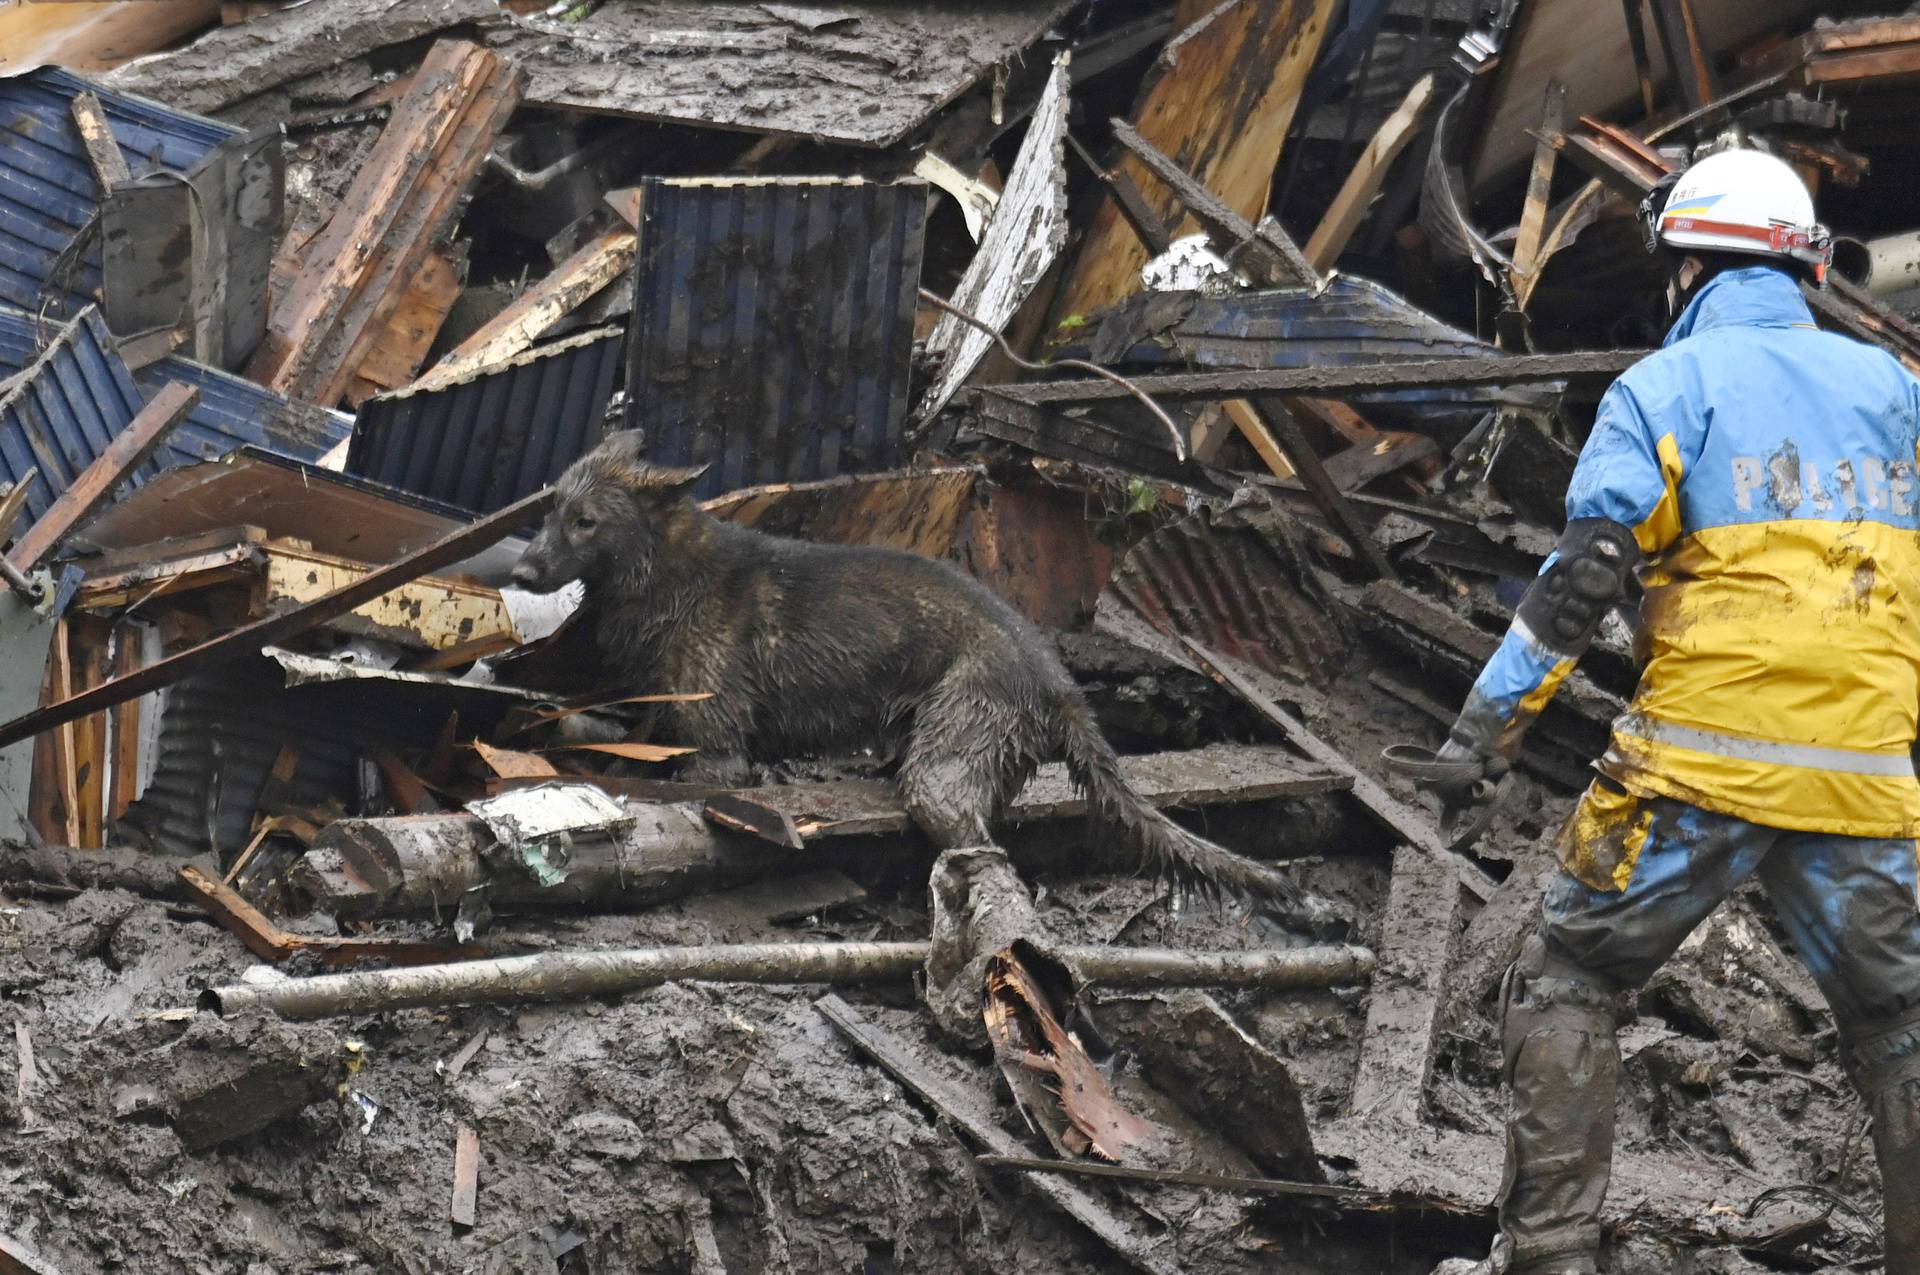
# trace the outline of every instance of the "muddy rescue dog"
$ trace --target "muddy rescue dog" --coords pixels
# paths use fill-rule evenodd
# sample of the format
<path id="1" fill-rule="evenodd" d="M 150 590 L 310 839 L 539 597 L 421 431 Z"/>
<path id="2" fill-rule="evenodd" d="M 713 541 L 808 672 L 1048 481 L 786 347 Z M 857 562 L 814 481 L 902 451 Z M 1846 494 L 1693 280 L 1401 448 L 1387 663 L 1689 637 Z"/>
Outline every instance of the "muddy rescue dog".
<path id="1" fill-rule="evenodd" d="M 910 816 L 937 847 L 988 844 L 995 821 L 1043 760 L 1062 758 L 1096 819 L 1147 865 L 1186 888 L 1291 902 L 1296 891 L 1280 874 L 1175 825 L 1128 785 L 1088 706 L 1047 637 L 992 592 L 951 564 L 896 549 L 819 544 L 766 534 L 720 521 L 693 504 L 688 493 L 702 471 L 654 468 L 641 459 L 637 431 L 613 434 L 561 476 L 555 505 L 512 574 L 518 587 L 546 593 L 580 579 L 608 685 L 637 692 L 710 692 L 712 698 L 668 706 L 673 741 L 697 746 L 701 775 L 735 783 L 751 762 L 870 748 L 897 761 L 898 788 Z"/>

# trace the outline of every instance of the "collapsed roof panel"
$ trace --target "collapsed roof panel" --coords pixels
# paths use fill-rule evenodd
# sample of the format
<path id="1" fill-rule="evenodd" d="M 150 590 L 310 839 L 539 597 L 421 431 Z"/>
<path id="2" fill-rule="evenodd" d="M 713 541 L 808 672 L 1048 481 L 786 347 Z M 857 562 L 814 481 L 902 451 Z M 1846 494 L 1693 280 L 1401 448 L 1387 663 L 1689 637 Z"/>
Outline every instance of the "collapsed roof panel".
<path id="1" fill-rule="evenodd" d="M 644 188 L 634 312 L 628 335 L 628 424 L 646 429 L 650 458 L 665 465 L 712 465 L 701 486 L 702 496 L 754 483 L 804 480 L 893 467 L 900 462 L 911 340 L 922 256 L 927 186 L 918 180 L 886 184 L 822 178 L 649 180 Z"/>
<path id="2" fill-rule="evenodd" d="M 98 210 L 101 194 L 83 141 L 71 117 L 71 101 L 88 88 L 96 93 L 133 179 L 165 170 L 188 171 L 239 130 L 144 99 L 102 88 L 81 77 L 55 67 L 48 67 L 0 80 L 0 302 L 37 311 L 57 261 Z M 96 242 L 83 253 L 70 277 L 56 284 L 57 297 L 74 312 L 97 296 L 101 287 L 101 252 Z"/>
<path id="3" fill-rule="evenodd" d="M 361 406 L 346 464 L 346 471 L 478 513 L 493 511 L 552 482 L 575 459 L 599 441 L 625 347 L 621 331 L 609 327 L 522 355 L 441 388 L 401 392 L 372 398 Z"/>
<path id="4" fill-rule="evenodd" d="M 216 458 L 247 444 L 267 447 L 302 460 L 316 460 L 348 437 L 352 422 L 346 415 L 287 399 L 259 385 L 176 355 L 148 364 L 132 375 L 131 384 L 137 387 L 134 409 L 170 381 L 182 381 L 199 389 L 202 395 L 185 420 L 165 441 L 156 459 L 158 468 Z M 32 365 L 67 329 L 0 305 L 0 382 Z M 103 353 L 88 364 L 96 395 L 122 393 L 121 381 L 126 369 L 96 311 L 68 326 L 87 329 L 81 338 Z"/>
<path id="5" fill-rule="evenodd" d="M 529 72 L 527 103 L 877 147 L 895 145 L 992 68 L 1039 40 L 1072 3 L 981 0 L 967 5 L 843 0 L 827 4 L 715 4 L 700 0 L 605 4 L 580 21 L 563 24 L 521 17 L 489 42 Z"/>

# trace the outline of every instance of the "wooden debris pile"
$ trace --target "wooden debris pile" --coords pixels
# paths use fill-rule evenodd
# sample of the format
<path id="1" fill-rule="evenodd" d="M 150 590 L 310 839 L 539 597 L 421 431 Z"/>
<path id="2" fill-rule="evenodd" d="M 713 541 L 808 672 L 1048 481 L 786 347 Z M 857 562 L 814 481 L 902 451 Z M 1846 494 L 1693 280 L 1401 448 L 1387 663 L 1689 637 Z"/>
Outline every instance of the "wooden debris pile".
<path id="1" fill-rule="evenodd" d="M 446 1157 L 428 1206 L 289 1224 L 352 1269 L 948 1270 L 986 1234 L 1002 1270 L 1417 1270 L 1486 1242 L 1500 1159 L 1496 985 L 1536 916 L 1552 838 L 1635 679 L 1629 613 L 1612 622 L 1536 728 L 1505 810 L 1471 851 L 1449 847 L 1427 802 L 1376 764 L 1382 744 L 1438 741 L 1559 531 L 1568 476 L 1604 386 L 1661 340 L 1665 299 L 1633 212 L 1660 176 L 1724 146 L 1761 146 L 1795 164 L 1843 241 L 1818 319 L 1920 367 L 1920 227 L 1907 197 L 1920 18 L 1807 0 L 1372 0 L 728 3 L 500 0 L 129 1 L 0 10 L 0 892 L 0 992 L 16 1023 L 1 1045 L 0 1271 L 180 1263 L 166 1220 L 90 1238 L 29 1187 L 95 1145 L 223 1170 L 181 1208 L 309 1193 L 323 1212 L 378 1193 L 326 1178 L 332 1142 Z M 615 429 L 640 429 L 649 461 L 706 468 L 697 494 L 717 516 L 783 535 L 908 549 L 958 564 L 1056 637 L 1138 791 L 1181 821 L 1290 873 L 1310 908 L 1247 916 L 1091 870 L 1082 795 L 1049 765 L 1006 812 L 1003 845 L 939 852 L 916 832 L 881 756 L 765 759 L 749 784 L 704 782 L 668 711 L 713 688 L 639 697 L 603 676 L 576 595 L 520 592 L 508 575 L 564 469 Z M 1875 1245 L 1848 1211 L 1874 1196 L 1827 1014 L 1758 899 L 1742 899 L 1642 996 L 1630 1025 L 1611 1270 L 1798 1270 L 1858 1263 Z M 873 1164 L 797 1164 L 846 1126 L 922 1156 L 879 1202 Z M 713 1102 L 677 1125 L 613 1074 L 640 1057 Z M 117 935 L 179 932 L 208 917 L 238 938 L 170 964 Z M 543 1110 L 509 1039 L 587 1069 Z M 644 1164 L 665 1194 L 620 1205 L 606 1165 Z M 393 1051 L 389 1097 L 355 1079 L 370 1057 L 355 1032 Z M 396 1026 L 430 1021 L 468 1042 L 429 1054 Z M 233 1269 L 283 1269 L 267 1225 Z"/>

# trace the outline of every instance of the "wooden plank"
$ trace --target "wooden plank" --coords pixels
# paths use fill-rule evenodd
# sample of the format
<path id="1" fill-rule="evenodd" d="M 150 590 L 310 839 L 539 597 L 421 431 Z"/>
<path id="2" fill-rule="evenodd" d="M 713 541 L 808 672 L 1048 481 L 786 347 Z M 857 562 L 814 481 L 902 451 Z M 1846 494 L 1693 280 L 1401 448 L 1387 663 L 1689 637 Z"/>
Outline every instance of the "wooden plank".
<path id="1" fill-rule="evenodd" d="M 68 3 L 0 5 L 0 73 L 14 74 L 53 63 L 81 73 L 106 71 L 136 57 L 171 46 L 216 19 L 221 0 L 168 0 L 164 3 L 129 4 L 122 0 L 80 0 Z"/>
<path id="2" fill-rule="evenodd" d="M 357 407 L 368 398 L 400 388 L 415 378 L 463 285 L 466 262 L 464 244 L 458 249 L 443 247 L 432 250 L 386 323 L 381 337 L 358 367 L 345 396 L 349 405 Z"/>
<path id="3" fill-rule="evenodd" d="M 1331 479 L 1319 457 L 1292 416 L 1283 409 L 1268 413 L 1269 423 L 1307 493 L 1353 550 L 1380 578 L 1397 580 L 1399 575 L 1371 533 L 1371 529 Z"/>
<path id="4" fill-rule="evenodd" d="M 197 645 L 128 676 L 116 678 L 84 694 L 75 695 L 0 726 L 0 748 L 172 683 L 182 677 L 267 645 L 278 644 L 437 569 L 459 562 L 544 515 L 554 499 L 554 489 L 547 488 L 443 537 L 424 548 L 287 613 L 253 622 Z"/>
<path id="5" fill-rule="evenodd" d="M 514 637 L 513 623 L 497 588 L 438 576 L 408 582 L 334 620 L 332 627 L 396 642 L 412 649 L 440 651 L 477 641 Z M 305 549 L 280 540 L 264 544 L 265 604 L 275 610 L 302 605 L 361 578 L 374 569 L 370 564 Z"/>
<path id="6" fill-rule="evenodd" d="M 1266 1178 L 1176 1170 L 1146 1168 L 1115 1164 L 988 1154 L 975 1156 L 975 1163 L 984 1167 L 1084 1176 L 1142 1183 L 1181 1186 L 1239 1194 L 1270 1194 L 1311 1197 L 1348 1202 L 1357 1207 L 1372 1210 L 1389 1205 L 1388 1195 L 1358 1188 Z"/>
<path id="7" fill-rule="evenodd" d="M 154 396 L 21 537 L 6 557 L 20 572 L 30 571 L 118 489 L 128 474 L 141 465 L 200 400 L 199 388 L 171 381 Z"/>
<path id="8" fill-rule="evenodd" d="M 837 995 L 830 994 L 815 1002 L 816 1009 L 862 1052 L 943 1117 L 997 1156 L 1022 1157 L 1026 1149 L 1000 1126 L 989 1099 L 977 1092 L 969 1092 L 929 1068 L 908 1044 L 877 1027 Z M 1049 1175 L 1028 1179 L 1031 1188 L 1084 1226 L 1121 1258 L 1142 1271 L 1172 1275 L 1185 1267 L 1172 1233 L 1151 1236 L 1088 1193 Z"/>
<path id="9" fill-rule="evenodd" d="M 1427 813 L 1398 800 L 1354 765 L 1345 755 L 1310 731 L 1304 724 L 1280 707 L 1261 687 L 1268 675 L 1211 651 L 1189 637 L 1180 639 L 1204 672 L 1237 695 L 1278 728 L 1289 741 L 1316 762 L 1350 778 L 1352 794 L 1394 835 L 1439 861 L 1452 864 L 1464 885 L 1483 901 L 1492 894 L 1494 886 L 1485 873 L 1452 850 L 1440 836 L 1436 822 Z"/>
<path id="10" fill-rule="evenodd" d="M 1220 6 L 1207 0 L 1187 0 L 1176 17 L 1176 31 L 1156 65 L 1157 74 L 1138 101 L 1131 122 L 1142 138 L 1177 162 L 1249 223 L 1259 218 L 1304 82 L 1316 59 L 1335 5 L 1333 0 L 1276 0 Z M 1148 254 L 1110 194 L 1101 199 L 1052 310 L 1057 321 L 1095 312 L 1138 290 L 1138 276 Z M 1142 190 L 1158 223 L 1173 224 L 1177 195 L 1161 183 L 1150 181 L 1146 165 L 1130 154 L 1118 168 Z M 1193 230 L 1189 222 L 1175 227 L 1175 236 Z"/>
<path id="11" fill-rule="evenodd" d="M 28 818 L 45 843 L 71 847 L 77 842 L 77 802 L 74 790 L 74 741 L 71 727 L 64 727 L 35 741 Z M 63 618 L 55 623 L 48 650 L 41 701 L 43 705 L 58 703 L 73 695 L 69 618 Z"/>
<path id="12" fill-rule="evenodd" d="M 1322 273 L 1332 268 L 1345 250 L 1399 156 L 1420 131 L 1424 117 L 1434 97 L 1436 80 L 1431 72 L 1417 80 L 1399 106 L 1384 120 L 1367 144 L 1306 245 L 1304 255 L 1309 264 Z"/>
<path id="13" fill-rule="evenodd" d="M 310 242 L 300 271 L 273 307 L 265 337 L 246 374 L 284 394 L 330 405 L 340 399 L 456 213 L 465 187 L 477 176 L 496 137 L 519 100 L 524 75 L 497 54 L 465 41 L 441 40 L 428 53 L 333 216 Z"/>
<path id="14" fill-rule="evenodd" d="M 116 821 L 123 817 L 137 795 L 141 755 L 141 701 L 134 698 L 111 709 L 111 758 L 109 778 L 107 815 L 108 821 Z M 140 634 L 145 630 L 143 626 L 127 623 L 118 626 L 115 633 L 113 677 L 130 675 L 140 667 L 142 658 Z"/>
<path id="15" fill-rule="evenodd" d="M 638 234 L 624 225 L 610 229 L 590 241 L 477 330 L 410 387 L 416 390 L 437 388 L 501 362 L 528 349 L 541 334 L 632 267 Z"/>
<path id="16" fill-rule="evenodd" d="M 1567 88 L 1564 82 L 1557 78 L 1549 81 L 1542 110 L 1542 135 L 1537 144 L 1513 255 L 1513 285 L 1524 310 L 1536 281 L 1534 277 L 1541 261 L 1540 252 L 1544 239 L 1546 219 L 1557 151 L 1549 138 L 1564 129 Z"/>
<path id="17" fill-rule="evenodd" d="M 1406 1127 L 1420 1124 L 1425 1088 L 1430 1077 L 1439 1019 L 1441 985 L 1460 934 L 1463 891 L 1450 863 L 1408 846 L 1396 849 L 1388 899 L 1383 914 L 1383 932 L 1350 1108 L 1355 1117 Z"/>
<path id="18" fill-rule="evenodd" d="M 100 194 L 103 198 L 118 184 L 130 181 L 130 173 L 124 157 L 114 137 L 98 96 L 90 90 L 83 90 L 70 101 L 70 111 L 86 150 Z"/>
<path id="19" fill-rule="evenodd" d="M 1250 401 L 1243 399 L 1230 399 L 1221 404 L 1224 414 L 1275 476 L 1282 479 L 1292 479 L 1296 472 L 1287 455 L 1273 435 L 1266 421 Z"/>
<path id="20" fill-rule="evenodd" d="M 1657 103 L 1652 65 L 1642 17 L 1645 0 L 1622 0 L 1624 18 L 1640 92 L 1640 103 L 1643 114 L 1650 119 L 1655 115 Z M 1559 82 L 1557 78 L 1549 81 L 1548 93 L 1552 93 L 1552 85 Z"/>
<path id="21" fill-rule="evenodd" d="M 1649 0 L 1649 6 L 1666 53 L 1673 80 L 1687 111 L 1698 110 L 1718 97 L 1693 0 Z"/>
<path id="22" fill-rule="evenodd" d="M 1318 286 L 1319 276 L 1283 231 L 1257 227 L 1122 120 L 1111 120 L 1116 139 L 1162 184 L 1171 190 L 1223 257 L 1233 261 L 1251 274 L 1256 283 L 1278 287 L 1298 285 Z"/>
<path id="23" fill-rule="evenodd" d="M 108 763 L 108 716 L 102 711 L 73 723 L 73 777 L 75 839 L 69 844 L 84 848 L 101 848 L 104 844 L 104 816 L 107 802 L 105 779 Z M 102 617 L 76 614 L 66 627 L 70 648 L 69 658 L 74 692 L 84 692 L 110 679 L 110 623 Z"/>
<path id="24" fill-rule="evenodd" d="M 477 1188 L 480 1163 L 480 1147 L 477 1131 L 470 1125 L 460 1124 L 457 1131 L 453 1173 L 453 1182 L 449 1212 L 450 1220 L 456 1227 L 471 1228 L 476 1225 L 477 1211 Z"/>

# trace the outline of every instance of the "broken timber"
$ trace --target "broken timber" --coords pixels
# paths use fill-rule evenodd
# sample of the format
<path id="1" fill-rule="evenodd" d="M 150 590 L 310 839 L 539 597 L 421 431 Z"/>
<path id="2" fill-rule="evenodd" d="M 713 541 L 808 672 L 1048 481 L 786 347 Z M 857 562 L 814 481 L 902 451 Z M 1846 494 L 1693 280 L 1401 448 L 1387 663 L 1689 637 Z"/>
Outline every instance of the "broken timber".
<path id="1" fill-rule="evenodd" d="M 306 247 L 302 267 L 273 308 L 266 337 L 247 368 L 248 376 L 283 394 L 329 405 L 340 399 L 456 213 L 465 187 L 478 175 L 495 138 L 519 101 L 523 73 L 493 52 L 463 41 L 440 41 L 429 51 L 333 216 Z"/>
<path id="2" fill-rule="evenodd" d="M 261 1008 L 288 1019 L 309 1019 L 431 1006 L 559 1001 L 618 995 L 672 981 L 825 984 L 905 980 L 925 965 L 931 945 L 925 942 L 847 942 L 839 943 L 767 943 L 559 952 L 288 979 L 266 984 L 242 983 L 210 989 L 202 994 L 201 1005 L 228 1017 Z M 1145 986 L 1196 985 L 1280 989 L 1358 984 L 1372 972 L 1375 957 L 1368 949 L 1344 944 L 1231 953 L 1091 946 L 1058 948 L 1059 956 L 1091 981 L 1132 984 L 1136 970 Z"/>
<path id="3" fill-rule="evenodd" d="M 1355 1116 L 1405 1126 L 1419 1124 L 1424 1093 L 1431 1071 L 1440 1017 L 1442 981 L 1460 932 L 1462 890 L 1446 862 L 1404 846 L 1396 851 L 1384 918 L 1383 959 L 1374 979 L 1350 1108 Z"/>
<path id="4" fill-rule="evenodd" d="M 485 950 L 464 945 L 415 940 L 299 935 L 280 928 L 232 888 L 189 865 L 179 869 L 180 878 L 216 921 L 235 934 L 250 951 L 264 960 L 280 962 L 302 951 L 315 951 L 327 964 L 339 964 L 361 959 L 383 959 L 404 965 L 429 964 L 483 956 Z"/>
<path id="5" fill-rule="evenodd" d="M 1331 397 L 1381 390 L 1447 386 L 1536 384 L 1541 382 L 1611 380 L 1644 358 L 1650 350 L 1624 350 L 1312 367 L 1139 375 L 1128 378 L 1138 390 L 1161 400 L 1188 401 L 1274 393 L 1297 393 Z M 998 398 L 1028 406 L 1076 405 L 1132 397 L 1128 389 L 1103 380 L 1089 378 L 992 387 L 981 392 L 986 399 Z"/>
<path id="6" fill-rule="evenodd" d="M 400 585 L 471 556 L 542 516 L 555 496 L 550 487 L 446 535 L 422 549 L 290 611 L 245 625 L 129 674 L 117 677 L 0 726 L 0 748 L 168 685 L 193 672 L 283 641 L 354 609 Z"/>
<path id="7" fill-rule="evenodd" d="M 1462 885 L 1483 901 L 1493 893 L 1494 885 L 1484 872 L 1445 845 L 1431 816 L 1394 798 L 1374 780 L 1360 772 L 1343 754 L 1316 736 L 1260 689 L 1259 682 L 1265 675 L 1212 652 L 1189 637 L 1180 638 L 1186 648 L 1209 676 L 1241 697 L 1277 727 L 1293 743 L 1317 761 L 1349 776 L 1354 794 L 1369 811 L 1401 839 L 1439 861 L 1450 862 Z"/>
<path id="8" fill-rule="evenodd" d="M 174 428 L 184 420 L 201 398 L 199 389 L 177 382 L 170 382 L 146 404 L 24 534 L 7 556 L 11 566 L 22 573 L 31 571 L 41 559 L 97 509 L 133 471 L 139 468 Z"/>
<path id="9" fill-rule="evenodd" d="M 1151 1184 L 1175 1185 L 1234 1193 L 1271 1194 L 1323 1198 L 1366 1209 L 1387 1207 L 1390 1197 L 1385 1194 L 1359 1188 L 1266 1178 L 1102 1164 L 1088 1161 L 1053 1160 L 1013 1155 L 988 1154 L 975 1156 L 975 1163 L 985 1167 L 1044 1173 L 1086 1176 Z"/>
<path id="10" fill-rule="evenodd" d="M 703 801 L 643 802 L 626 806 L 627 819 L 601 836 L 575 836 L 563 880 L 551 885 L 516 867 L 481 820 L 470 813 L 338 820 L 325 829 L 296 872 L 297 887 L 328 909 L 354 916 L 433 912 L 454 905 L 467 890 L 490 883 L 493 906 L 644 906 L 824 863 L 818 841 L 909 832 L 914 826 L 891 786 L 877 780 L 733 790 L 722 805 L 727 822 L 715 825 Z M 1155 805 L 1196 807 L 1258 801 L 1344 789 L 1352 782 L 1346 776 L 1306 767 L 1277 748 L 1214 747 L 1186 752 L 1122 758 L 1122 773 Z M 1087 808 L 1061 764 L 1043 766 L 1006 813 L 1012 825 L 1079 817 Z M 917 841 L 870 851 L 854 842 L 841 855 L 857 858 L 872 852 L 888 857 L 920 853 Z M 789 825 L 815 858 L 801 860 L 785 838 Z"/>
<path id="11" fill-rule="evenodd" d="M 829 995 L 814 1003 L 817 1010 L 847 1037 L 852 1044 L 940 1114 L 997 1155 L 1018 1158 L 1025 1148 L 1001 1128 L 988 1101 L 930 1070 L 907 1045 L 871 1023 L 838 996 Z M 1112 1211 L 1105 1203 L 1072 1185 L 1044 1176 L 1029 1180 L 1032 1188 L 1078 1221 L 1118 1255 L 1142 1271 L 1174 1275 L 1182 1269 L 1172 1235 L 1151 1236 Z"/>

